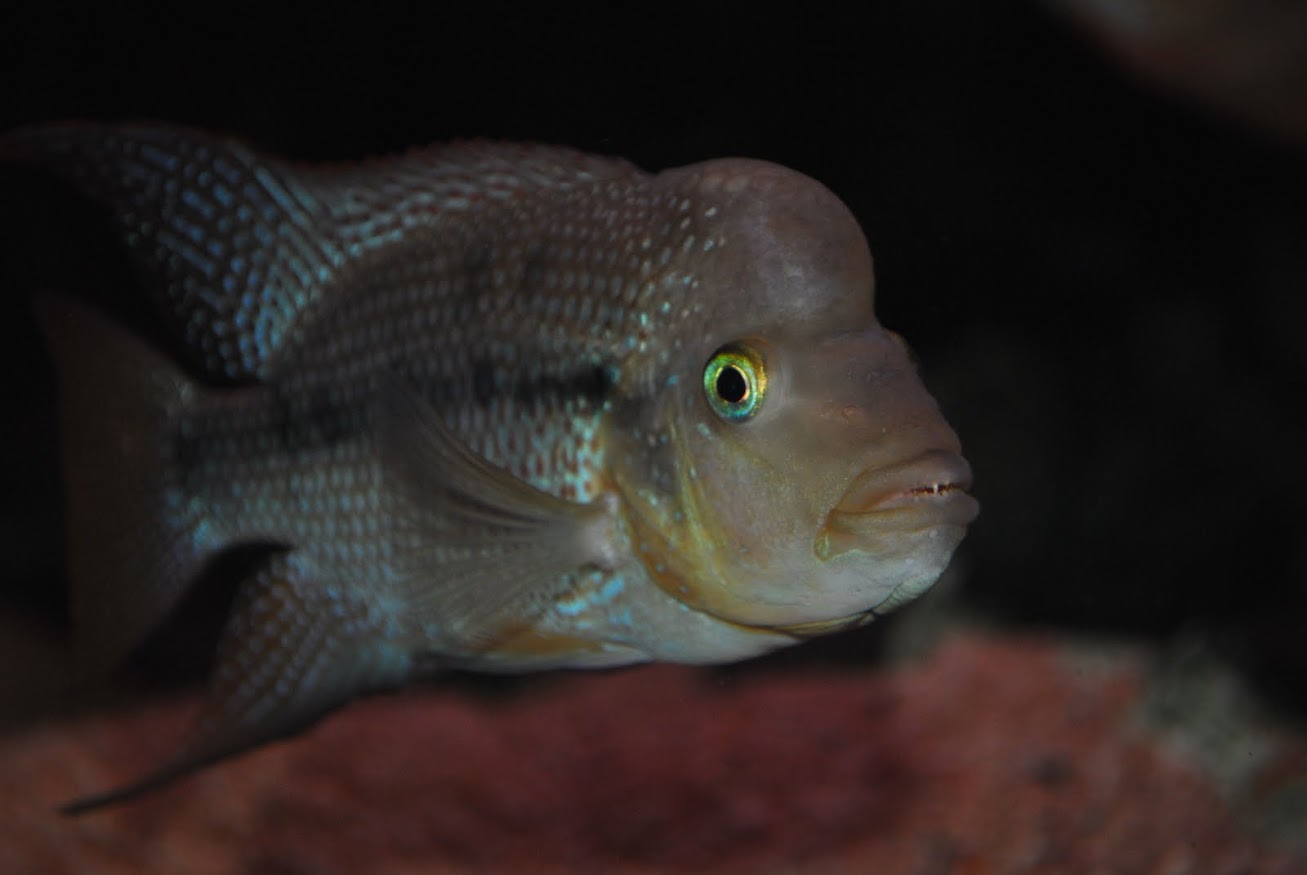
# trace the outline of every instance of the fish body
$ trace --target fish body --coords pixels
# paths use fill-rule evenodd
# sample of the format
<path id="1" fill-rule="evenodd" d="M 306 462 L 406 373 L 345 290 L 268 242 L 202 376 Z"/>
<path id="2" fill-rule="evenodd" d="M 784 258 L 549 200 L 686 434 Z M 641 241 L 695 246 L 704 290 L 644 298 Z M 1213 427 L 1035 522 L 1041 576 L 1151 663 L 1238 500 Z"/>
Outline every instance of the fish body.
<path id="1" fill-rule="evenodd" d="M 163 620 L 209 562 L 235 547 L 263 549 L 227 620 L 202 721 L 180 756 L 136 785 L 72 804 L 78 811 L 140 791 L 200 765 L 299 729 L 346 701 L 442 666 L 509 671 L 667 660 L 698 664 L 740 659 L 870 619 L 917 596 L 938 578 L 977 510 L 957 439 L 918 379 L 903 342 L 874 319 L 871 258 L 856 220 L 832 193 L 806 176 L 765 162 L 729 158 L 651 174 L 624 162 L 550 147 L 474 144 L 437 147 L 391 159 L 327 168 L 286 163 L 222 139 L 178 128 L 67 126 L 20 130 L 0 139 L 0 158 L 48 166 L 109 205 L 129 245 L 154 278 L 160 313 L 183 340 L 187 361 L 170 361 L 83 304 L 47 296 L 37 306 L 56 360 L 68 496 L 69 564 L 76 629 L 91 660 L 115 662 Z"/>

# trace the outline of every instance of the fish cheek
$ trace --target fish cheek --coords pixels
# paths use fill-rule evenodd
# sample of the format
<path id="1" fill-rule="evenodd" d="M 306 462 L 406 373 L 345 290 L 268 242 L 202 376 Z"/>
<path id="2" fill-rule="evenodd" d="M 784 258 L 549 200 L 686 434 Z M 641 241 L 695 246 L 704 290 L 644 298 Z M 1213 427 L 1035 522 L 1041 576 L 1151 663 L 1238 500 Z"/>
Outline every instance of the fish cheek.
<path id="1" fill-rule="evenodd" d="M 731 423 L 713 414 L 701 396 L 667 393 L 637 413 L 618 411 L 609 444 L 612 476 L 623 498 L 633 549 L 655 582 L 669 595 L 692 608 L 736 624 L 759 627 L 782 625 L 808 616 L 821 595 L 815 577 L 821 570 L 812 548 L 823 512 L 786 448 L 784 433 L 775 431 L 776 422 Z"/>
<path id="2" fill-rule="evenodd" d="M 803 466 L 774 434 L 775 422 L 735 423 L 716 422 L 697 427 L 689 440 L 695 478 L 687 485 L 685 500 L 694 503 L 693 514 L 712 538 L 716 584 L 730 591 L 732 598 L 740 602 L 731 618 L 741 622 L 764 623 L 787 619 L 774 611 L 808 601 L 807 583 L 817 564 L 811 548 L 821 515 L 803 475 Z"/>

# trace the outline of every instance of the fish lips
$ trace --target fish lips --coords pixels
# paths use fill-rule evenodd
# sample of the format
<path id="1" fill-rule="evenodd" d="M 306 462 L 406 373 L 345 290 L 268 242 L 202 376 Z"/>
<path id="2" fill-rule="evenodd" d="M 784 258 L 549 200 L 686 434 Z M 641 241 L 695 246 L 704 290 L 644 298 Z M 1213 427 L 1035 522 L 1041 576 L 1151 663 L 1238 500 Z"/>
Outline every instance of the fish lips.
<path id="1" fill-rule="evenodd" d="M 834 509 L 834 513 L 858 515 L 888 513 L 907 508 L 938 508 L 961 524 L 970 523 L 979 505 L 966 493 L 972 483 L 972 472 L 966 459 L 949 450 L 937 449 L 928 451 L 901 463 L 870 469 L 857 476 Z M 969 515 L 962 519 L 962 511 L 968 511 Z"/>
<path id="2" fill-rule="evenodd" d="M 819 557 L 826 558 L 869 541 L 876 542 L 885 538 L 944 527 L 965 528 L 979 513 L 979 503 L 967 492 L 972 483 L 971 469 L 965 459 L 950 450 L 934 449 L 896 464 L 869 469 L 857 476 L 830 513 L 816 546 Z"/>

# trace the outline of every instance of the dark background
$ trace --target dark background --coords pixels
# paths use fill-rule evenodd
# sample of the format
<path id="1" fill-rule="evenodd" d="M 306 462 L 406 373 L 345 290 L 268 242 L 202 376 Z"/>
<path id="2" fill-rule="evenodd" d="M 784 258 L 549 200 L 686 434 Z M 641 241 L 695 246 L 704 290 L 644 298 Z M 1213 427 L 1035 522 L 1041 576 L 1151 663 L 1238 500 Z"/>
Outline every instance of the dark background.
<path id="1" fill-rule="evenodd" d="M 1067 632 L 1194 641 L 1239 665 L 1252 686 L 1288 708 L 1307 685 L 1307 416 L 1307 146 L 1256 126 L 1245 127 L 1120 67 L 1076 26 L 1037 3 L 895 0 L 854 12 L 654 7 L 597 13 L 491 4 L 403 13 L 359 5 L 309 16 L 212 8 L 180 18 L 121 10 L 98 20 L 64 11 L 8 11 L 0 29 L 0 128 L 60 119 L 165 119 L 235 133 L 272 152 L 307 159 L 345 159 L 453 138 L 490 137 L 554 142 L 625 157 L 651 170 L 731 154 L 771 159 L 810 173 L 844 198 L 864 225 L 877 261 L 880 318 L 910 339 L 975 468 L 983 511 L 959 558 L 961 604 L 991 620 Z M 0 381 L 6 400 L 0 529 L 3 607 L 20 626 L 61 622 L 59 506 L 51 427 L 50 372 L 25 297 L 34 288 L 127 289 L 134 275 L 93 211 L 52 181 L 20 168 L 0 172 Z M 876 629 L 800 650 L 800 659 L 840 659 L 875 648 Z"/>

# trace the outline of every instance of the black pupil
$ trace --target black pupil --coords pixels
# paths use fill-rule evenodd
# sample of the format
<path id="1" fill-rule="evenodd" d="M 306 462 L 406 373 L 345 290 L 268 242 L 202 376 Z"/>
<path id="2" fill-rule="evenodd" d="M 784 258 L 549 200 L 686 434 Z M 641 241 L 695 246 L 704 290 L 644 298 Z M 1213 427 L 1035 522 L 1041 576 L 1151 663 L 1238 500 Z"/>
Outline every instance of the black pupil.
<path id="1" fill-rule="evenodd" d="M 718 374 L 715 385 L 716 391 L 720 399 L 731 404 L 738 404 L 748 397 L 748 383 L 744 375 L 738 367 L 732 365 L 724 368 Z"/>

